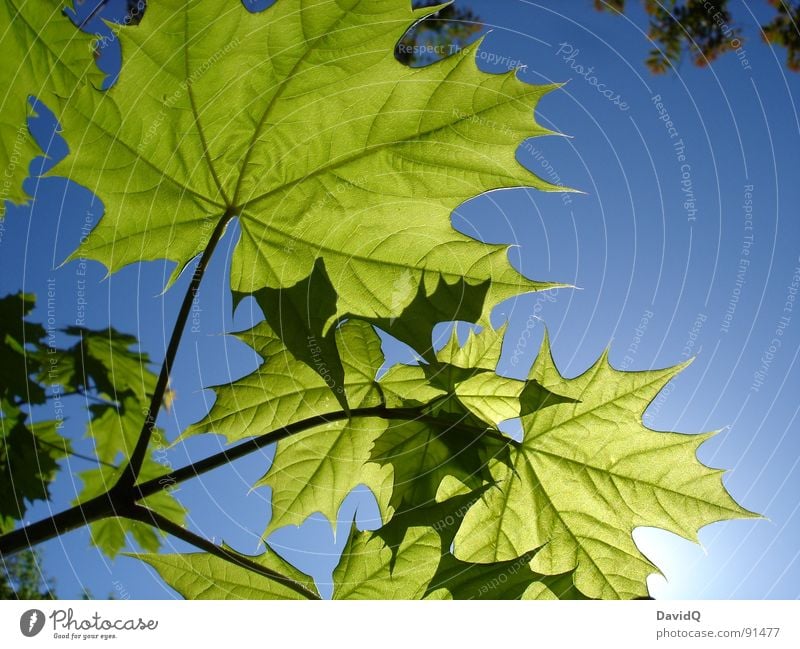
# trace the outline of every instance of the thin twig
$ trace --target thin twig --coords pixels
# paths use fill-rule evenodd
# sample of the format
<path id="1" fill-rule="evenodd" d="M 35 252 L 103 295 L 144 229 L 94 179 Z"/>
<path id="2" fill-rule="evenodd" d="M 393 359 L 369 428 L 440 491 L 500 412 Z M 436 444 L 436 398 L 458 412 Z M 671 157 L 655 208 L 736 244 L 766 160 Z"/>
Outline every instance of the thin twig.
<path id="1" fill-rule="evenodd" d="M 77 389 L 73 391 L 63 392 L 55 392 L 46 396 L 47 399 L 54 399 L 73 396 L 83 396 L 86 400 L 90 400 L 100 405 L 105 405 L 110 407 L 119 408 L 119 404 L 116 402 L 104 399 L 98 396 L 87 393 L 85 390 Z"/>
<path id="2" fill-rule="evenodd" d="M 222 237 L 228 224 L 235 214 L 229 209 L 219 220 L 210 238 L 194 271 L 173 329 L 157 382 L 142 429 L 127 466 L 120 478 L 120 485 L 123 489 L 131 487 L 135 484 L 144 461 L 159 411 L 160 411 L 169 381 L 171 371 L 193 303 L 208 264 L 218 243 Z"/>
<path id="3" fill-rule="evenodd" d="M 120 468 L 113 464 L 99 459 L 99 458 L 86 455 L 73 451 L 65 444 L 61 446 L 43 439 L 35 438 L 36 443 L 45 445 L 58 450 L 63 451 L 66 455 L 104 466 L 114 469 Z"/>
<path id="4" fill-rule="evenodd" d="M 149 524 L 182 540 L 206 552 L 233 564 L 245 568 L 282 584 L 288 588 L 309 599 L 317 600 L 322 599 L 319 595 L 298 582 L 233 551 L 212 542 L 194 533 L 154 511 L 142 506 L 136 506 L 131 515 L 133 519 Z"/>

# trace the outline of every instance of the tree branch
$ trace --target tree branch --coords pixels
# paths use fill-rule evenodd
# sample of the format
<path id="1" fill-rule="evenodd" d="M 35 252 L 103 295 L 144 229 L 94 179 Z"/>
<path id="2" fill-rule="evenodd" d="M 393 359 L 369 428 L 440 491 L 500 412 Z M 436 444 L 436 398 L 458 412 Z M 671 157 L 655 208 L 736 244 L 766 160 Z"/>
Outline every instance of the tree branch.
<path id="1" fill-rule="evenodd" d="M 0 556 L 9 555 L 68 532 L 85 526 L 92 522 L 111 516 L 123 515 L 121 509 L 123 503 L 115 502 L 113 490 L 47 518 L 0 536 Z"/>
<path id="2" fill-rule="evenodd" d="M 291 436 L 325 424 L 357 417 L 381 417 L 387 419 L 414 419 L 422 416 L 422 409 L 390 409 L 383 406 L 352 409 L 349 414 L 343 411 L 311 417 L 288 425 L 260 436 L 247 440 L 197 462 L 191 463 L 172 472 L 147 481 L 135 487 L 137 498 L 141 499 L 180 483 L 230 463 L 260 449 Z"/>
<path id="3" fill-rule="evenodd" d="M 142 429 L 127 466 L 120 477 L 119 483 L 122 489 L 130 488 L 135 484 L 146 454 L 158 414 L 161 408 L 172 368 L 193 303 L 208 264 L 234 213 L 229 208 L 220 219 L 215 228 L 193 274 L 175 323 L 148 411 Z"/>
<path id="4" fill-rule="evenodd" d="M 245 441 L 197 462 L 191 463 L 172 472 L 147 481 L 134 487 L 139 500 L 215 469 L 224 466 L 253 452 L 291 436 L 325 424 L 350 418 L 367 417 L 377 417 L 389 420 L 419 420 L 441 425 L 458 426 L 476 435 L 488 435 L 505 443 L 514 444 L 514 440 L 490 427 L 484 429 L 459 422 L 444 422 L 432 415 L 426 414 L 424 406 L 416 408 L 389 408 L 383 406 L 352 409 L 349 414 L 343 411 L 313 417 L 290 424 L 285 427 Z"/>
<path id="5" fill-rule="evenodd" d="M 482 428 L 459 422 L 443 422 L 433 415 L 427 414 L 424 406 L 413 408 L 390 408 L 383 405 L 350 410 L 349 416 L 343 411 L 311 417 L 238 444 L 233 447 L 132 487 L 127 487 L 118 483 L 107 493 L 48 518 L 0 536 L 0 554 L 11 554 L 106 517 L 115 516 L 127 517 L 137 501 L 232 462 L 269 445 L 291 436 L 328 423 L 359 417 L 378 417 L 389 420 L 416 420 L 429 421 L 438 425 L 459 426 L 466 431 L 478 435 L 489 435 L 509 444 L 515 444 L 514 440 L 491 428 Z"/>

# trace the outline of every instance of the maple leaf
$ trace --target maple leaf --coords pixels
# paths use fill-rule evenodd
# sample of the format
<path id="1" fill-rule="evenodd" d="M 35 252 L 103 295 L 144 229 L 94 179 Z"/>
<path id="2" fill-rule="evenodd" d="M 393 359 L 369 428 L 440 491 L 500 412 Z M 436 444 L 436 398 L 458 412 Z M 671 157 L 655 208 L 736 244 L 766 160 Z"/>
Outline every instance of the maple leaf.
<path id="1" fill-rule="evenodd" d="M 449 550 L 461 517 L 477 496 L 473 494 L 458 496 L 439 504 L 433 504 L 400 514 L 389 523 L 376 531 L 358 531 L 354 525 L 334 574 L 334 599 L 574 599 L 582 597 L 574 588 L 571 574 L 548 576 L 537 574 L 528 565 L 535 551 L 515 560 L 487 565 L 466 563 L 455 558 Z"/>
<path id="2" fill-rule="evenodd" d="M 64 329 L 63 333 L 80 339 L 68 348 L 48 350 L 46 371 L 39 372 L 38 380 L 48 385 L 60 385 L 78 391 L 95 390 L 101 397 L 115 401 L 120 400 L 129 394 L 142 403 L 153 393 L 156 381 L 155 377 L 148 369 L 149 359 L 148 355 L 131 348 L 139 344 L 135 336 L 121 333 L 112 328 L 101 330 L 91 330 L 83 327 L 71 326 Z"/>
<path id="3" fill-rule="evenodd" d="M 319 512 L 335 525 L 337 512 L 348 493 L 358 485 L 367 485 L 377 498 L 383 521 L 388 521 L 394 513 L 434 503 L 444 478 L 455 478 L 464 489 L 477 488 L 493 478 L 486 468 L 490 458 L 505 458 L 509 441 L 496 428 L 496 423 L 565 400 L 532 381 L 519 381 L 499 376 L 491 367 L 498 362 L 503 333 L 488 328 L 469 337 L 462 348 L 454 338 L 437 354 L 435 366 L 395 366 L 378 380 L 377 373 L 384 363 L 378 336 L 369 324 L 351 319 L 336 331 L 338 346 L 346 371 L 345 388 L 353 408 L 382 404 L 399 408 L 395 418 L 352 416 L 279 441 L 271 467 L 257 486 L 272 487 L 272 517 L 266 533 L 288 524 L 299 525 L 311 514 Z M 268 431 L 267 422 L 283 426 L 319 413 L 336 412 L 336 401 L 319 376 L 286 353 L 286 349 L 273 335 L 253 346 L 268 359 L 255 373 L 218 390 L 218 399 L 207 418 L 189 432 L 217 431 L 233 439 Z M 475 378 L 496 390 L 496 395 L 472 386 Z M 270 329 L 263 322 L 255 328 L 262 333 Z M 358 358 L 362 360 L 358 371 L 353 371 Z M 462 368 L 446 361 L 453 361 L 468 366 Z"/>
<path id="4" fill-rule="evenodd" d="M 0 354 L 0 397 L 11 403 L 26 402 L 39 405 L 45 401 L 45 393 L 42 387 L 30 378 L 32 374 L 43 371 L 43 356 L 26 349 L 26 345 L 37 343 L 46 337 L 43 326 L 25 320 L 35 306 L 35 297 L 29 294 L 17 293 L 0 298 Z"/>
<path id="5" fill-rule="evenodd" d="M 330 521 L 335 530 L 338 510 L 349 493 L 360 484 L 370 487 L 378 502 L 382 520 L 390 518 L 388 498 L 391 493 L 391 470 L 370 462 L 370 450 L 375 440 L 387 428 L 387 422 L 379 418 L 363 418 L 332 423 L 289 438 L 278 443 L 274 460 L 267 474 L 255 486 L 270 486 L 272 490 L 271 503 L 272 515 L 265 534 L 287 525 L 299 525 L 311 514 L 319 512 Z"/>
<path id="6" fill-rule="evenodd" d="M 440 280 L 484 286 L 486 304 L 492 306 L 511 295 L 552 286 L 523 278 L 510 266 L 505 246 L 484 244 L 453 230 L 450 219 L 454 207 L 487 190 L 524 186 L 563 192 L 529 172 L 515 159 L 516 148 L 527 138 L 550 133 L 534 121 L 533 110 L 541 96 L 553 87 L 524 84 L 513 72 L 501 75 L 482 73 L 475 63 L 477 44 L 435 65 L 411 70 L 394 60 L 393 47 L 411 24 L 437 9 L 412 10 L 407 0 L 314 1 L 282 0 L 260 14 L 251 14 L 237 2 L 222 10 L 214 3 L 166 0 L 153 4 L 138 27 L 120 29 L 123 63 L 118 83 L 104 93 L 88 87 L 54 107 L 73 149 L 52 173 L 65 175 L 103 197 L 105 216 L 73 256 L 100 260 L 111 272 L 143 260 L 166 259 L 176 262 L 176 275 L 208 244 L 214 230 L 235 215 L 242 229 L 232 263 L 232 287 L 239 295 L 265 288 L 286 289 L 307 278 L 322 259 L 336 295 L 336 316 L 397 317 L 415 295 L 397 286 L 424 286 L 429 294 Z"/>
<path id="7" fill-rule="evenodd" d="M 643 426 L 642 413 L 660 391 L 683 367 L 637 372 L 621 372 L 610 367 L 605 354 L 593 367 L 574 379 L 563 378 L 554 364 L 546 337 L 530 377 L 552 392 L 570 397 L 576 401 L 556 404 L 521 417 L 525 439 L 512 451 L 510 463 L 494 461 L 491 469 L 498 487 L 488 490 L 468 512 L 455 539 L 455 557 L 482 564 L 511 560 L 533 549 L 542 547 L 531 562 L 532 569 L 547 575 L 575 570 L 575 585 L 589 597 L 615 599 L 647 596 L 646 577 L 656 570 L 632 541 L 633 528 L 641 526 L 659 527 L 696 541 L 698 528 L 715 521 L 756 516 L 739 506 L 726 491 L 721 480 L 722 471 L 708 468 L 696 459 L 696 450 L 712 434 L 692 435 L 652 431 Z"/>
<path id="8" fill-rule="evenodd" d="M 265 320 L 247 331 L 234 334 L 238 339 L 250 345 L 264 360 L 258 369 L 246 376 L 226 385 L 212 386 L 216 393 L 216 399 L 208 415 L 185 430 L 183 438 L 200 433 L 212 432 L 224 435 L 231 442 L 262 434 L 314 416 L 340 412 L 341 406 L 334 390 L 320 374 L 291 354 L 285 343 Z M 370 324 L 352 319 L 333 332 L 337 349 L 337 359 L 344 369 L 344 389 L 351 408 L 380 404 L 381 398 L 376 381 L 376 373 L 384 361 L 379 339 Z"/>
<path id="9" fill-rule="evenodd" d="M 271 549 L 258 556 L 250 557 L 234 554 L 299 584 L 308 591 L 308 596 L 291 588 L 284 582 L 257 572 L 252 569 L 206 553 L 170 554 L 139 554 L 133 556 L 151 565 L 165 581 L 169 585 L 187 599 L 238 600 L 283 599 L 310 599 L 309 595 L 318 595 L 313 579 L 298 570 Z"/>
<path id="10" fill-rule="evenodd" d="M 68 456 L 71 451 L 71 444 L 58 433 L 58 421 L 32 421 L 26 413 L 0 398 L 0 534 L 13 529 L 16 521 L 22 519 L 27 509 L 27 502 L 50 499 L 49 486 L 56 476 L 58 468 L 57 461 Z"/>
<path id="11" fill-rule="evenodd" d="M 695 539 L 698 528 L 717 520 L 753 516 L 730 498 L 718 472 L 699 463 L 695 451 L 709 436 L 654 432 L 642 426 L 642 411 L 680 368 L 628 373 L 615 371 L 604 357 L 584 375 L 566 380 L 553 364 L 547 339 L 527 381 L 498 374 L 504 331 L 490 328 L 488 314 L 504 298 L 557 286 L 522 278 L 509 263 L 506 246 L 485 244 L 453 230 L 450 216 L 462 202 L 490 190 L 526 186 L 563 192 L 528 172 L 516 161 L 516 149 L 525 139 L 550 133 L 532 118 L 539 99 L 554 86 L 524 85 L 513 71 L 499 76 L 481 72 L 474 63 L 480 41 L 432 66 L 410 69 L 394 60 L 394 47 L 412 23 L 439 9 L 411 10 L 408 0 L 283 0 L 255 15 L 240 4 L 162 0 L 152 5 L 140 26 L 119 31 L 124 63 L 119 82 L 105 93 L 93 87 L 75 47 L 85 36 L 45 19 L 51 4 L 8 0 L 0 14 L 18 25 L 3 41 L 14 51 L 30 48 L 31 63 L 20 78 L 7 79 L 12 109 L 0 124 L 6 146 L 0 161 L 28 160 L 33 152 L 24 138 L 8 149 L 10 127 L 18 128 L 22 93 L 33 92 L 53 107 L 73 147 L 53 171 L 96 191 L 105 207 L 102 220 L 72 256 L 101 261 L 111 273 L 133 262 L 162 259 L 176 264 L 170 282 L 199 254 L 204 254 L 181 311 L 184 316 L 218 240 L 235 217 L 240 229 L 230 273 L 235 302 L 252 293 L 266 319 L 239 336 L 263 357 L 258 370 L 217 390 L 214 408 L 183 435 L 214 432 L 234 441 L 268 433 L 282 434 L 271 468 L 257 484 L 271 487 L 273 515 L 266 533 L 319 512 L 333 522 L 344 498 L 358 484 L 367 484 L 377 499 L 383 525 L 372 533 L 353 529 L 334 576 L 336 598 L 637 597 L 646 594 L 646 577 L 655 569 L 632 543 L 633 528 L 648 524 Z M 74 329 L 82 343 L 56 354 L 57 368 L 45 375 L 40 355 L 28 355 L 26 329 L 2 324 L 5 338 L 2 396 L 3 460 L 29 444 L 23 468 L 34 458 L 43 468 L 20 481 L 22 498 L 0 500 L 0 526 L 22 515 L 26 499 L 47 497 L 62 439 L 28 425 L 19 404 L 45 400 L 40 383 L 96 390 L 109 403 L 90 409 L 100 469 L 84 473 L 80 503 L 104 494 L 124 476 L 142 485 L 141 503 L 170 521 L 151 528 L 140 519 L 106 518 L 90 523 L 94 542 L 113 557 L 130 535 L 147 551 L 156 551 L 163 528 L 189 540 L 197 535 L 177 532 L 186 512 L 169 492 L 144 489 L 163 475 L 152 445 L 126 467 L 132 445 L 143 451 L 151 431 L 138 432 L 133 416 L 158 389 L 132 337 Z M 247 558 L 223 546 L 210 554 L 140 555 L 185 597 L 319 597 L 312 581 L 273 552 Z M 383 370 L 384 359 L 375 326 L 414 348 L 420 364 Z M 456 334 L 437 351 L 430 336 L 436 324 L 456 319 L 483 325 L 461 345 Z M 520 443 L 503 435 L 499 424 L 518 417 L 524 436 Z M 0 303 L 0 318 L 9 307 L 27 315 L 30 301 L 24 296 Z M 164 365 L 166 378 L 180 334 L 177 328 Z M 55 78 L 35 87 L 50 65 Z M 25 196 L 9 184 L 12 201 Z M 40 454 L 42 441 L 56 450 Z"/>
<path id="12" fill-rule="evenodd" d="M 13 63 L 0 66 L 0 87 L 4 88 L 0 101 L 0 165 L 4 170 L 0 200 L 0 215 L 2 215 L 6 198 L 19 205 L 29 198 L 22 188 L 22 182 L 28 175 L 28 166 L 35 156 L 42 153 L 28 130 L 27 119 L 34 114 L 29 100 L 34 97 L 46 103 L 56 102 L 56 96 L 67 98 L 84 80 L 100 86 L 103 75 L 95 65 L 93 53 L 93 37 L 78 30 L 63 12 L 63 3 L 57 0 L 4 0 L 0 5 L 0 46 L 4 59 Z"/>

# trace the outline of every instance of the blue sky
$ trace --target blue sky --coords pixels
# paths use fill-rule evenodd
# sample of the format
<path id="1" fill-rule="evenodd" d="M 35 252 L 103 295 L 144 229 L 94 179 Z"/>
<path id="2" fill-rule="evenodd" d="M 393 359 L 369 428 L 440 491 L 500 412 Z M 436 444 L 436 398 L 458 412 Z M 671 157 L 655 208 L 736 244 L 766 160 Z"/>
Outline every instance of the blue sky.
<path id="1" fill-rule="evenodd" d="M 729 469 L 724 484 L 744 507 L 764 514 L 765 520 L 718 523 L 701 530 L 699 546 L 655 530 L 636 530 L 636 541 L 665 574 L 650 581 L 656 598 L 794 598 L 800 596 L 800 446 L 798 414 L 800 315 L 790 300 L 800 265 L 799 182 L 800 123 L 795 103 L 800 77 L 784 69 L 784 52 L 761 44 L 756 29 L 762 3 L 733 2 L 733 9 L 745 27 L 746 63 L 733 53 L 702 69 L 686 62 L 669 74 L 653 77 L 642 63 L 650 47 L 644 33 L 647 18 L 635 7 L 626 18 L 597 13 L 589 0 L 570 2 L 468 2 L 485 21 L 489 30 L 478 59 L 488 72 L 524 65 L 521 78 L 532 83 L 568 82 L 540 102 L 539 122 L 570 137 L 538 138 L 519 148 L 519 161 L 545 178 L 582 190 L 584 194 L 545 194 L 530 190 L 495 192 L 462 205 L 453 219 L 458 229 L 489 241 L 514 243 L 511 260 L 528 277 L 571 283 L 580 289 L 525 296 L 497 308 L 495 321 L 510 320 L 503 370 L 524 375 L 547 327 L 560 370 L 571 377 L 584 371 L 607 346 L 615 366 L 631 370 L 672 365 L 696 356 L 694 363 L 651 405 L 644 420 L 652 429 L 688 432 L 722 430 L 699 451 L 704 463 Z M 59 324 L 69 325 L 76 319 L 77 264 L 59 265 L 80 241 L 83 226 L 100 218 L 101 204 L 87 191 L 56 178 L 29 181 L 32 206 L 9 209 L 0 238 L 0 295 L 22 289 L 44 296 L 49 279 L 57 282 Z M 243 345 L 218 334 L 248 325 L 247 303 L 232 316 L 226 274 L 237 232 L 230 229 L 202 285 L 200 332 L 185 335 L 173 381 L 178 400 L 160 422 L 172 436 L 204 414 L 214 395 L 202 387 L 239 377 L 257 366 L 257 356 Z M 87 265 L 87 325 L 137 333 L 143 349 L 160 359 L 188 277 L 161 296 L 172 266 L 158 262 L 127 268 L 109 279 L 97 263 Z M 191 528 L 246 552 L 255 552 L 268 515 L 269 491 L 250 487 L 269 468 L 269 450 L 182 486 L 177 495 L 190 507 Z M 46 565 L 63 597 L 77 596 L 85 585 L 96 596 L 175 597 L 144 565 L 123 556 L 112 563 L 89 545 L 85 529 L 45 544 Z M 361 492 L 346 500 L 335 539 L 329 522 L 313 516 L 302 528 L 278 530 L 269 542 L 291 560 L 317 577 L 324 590 L 355 511 L 365 525 L 376 515 L 368 494 Z M 89 467 L 74 459 L 55 486 L 53 503 L 32 507 L 31 520 L 67 505 L 76 491 L 71 472 Z M 170 451 L 175 466 L 220 448 L 220 439 L 210 436 Z M 49 141 L 53 121 L 46 116 L 33 126 L 40 137 Z M 63 155 L 66 147 L 56 139 L 50 155 Z M 91 450 L 86 440 L 77 440 L 80 450 Z"/>

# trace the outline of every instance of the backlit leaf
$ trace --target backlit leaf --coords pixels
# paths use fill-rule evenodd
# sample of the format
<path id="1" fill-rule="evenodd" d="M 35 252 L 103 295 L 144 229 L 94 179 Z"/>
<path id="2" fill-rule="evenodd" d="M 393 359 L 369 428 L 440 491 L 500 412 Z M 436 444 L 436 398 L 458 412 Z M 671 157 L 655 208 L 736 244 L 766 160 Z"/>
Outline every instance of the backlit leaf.
<path id="1" fill-rule="evenodd" d="M 546 340 L 530 376 L 546 388 L 577 400 L 573 403 L 559 403 L 522 417 L 524 440 L 511 454 L 511 465 L 496 461 L 491 466 L 498 488 L 489 489 L 467 514 L 455 540 L 455 555 L 463 560 L 484 563 L 512 560 L 535 548 L 542 547 L 530 563 L 533 570 L 550 575 L 575 570 L 575 583 L 582 592 L 591 598 L 633 598 L 647 595 L 646 577 L 656 570 L 633 543 L 632 532 L 638 526 L 658 527 L 696 541 L 697 529 L 714 521 L 753 516 L 733 501 L 722 484 L 722 471 L 707 468 L 696 459 L 696 450 L 710 435 L 688 435 L 651 431 L 642 425 L 642 414 L 653 398 L 682 368 L 637 372 L 620 372 L 610 367 L 605 355 L 588 371 L 572 380 L 563 378 L 555 366 Z"/>

